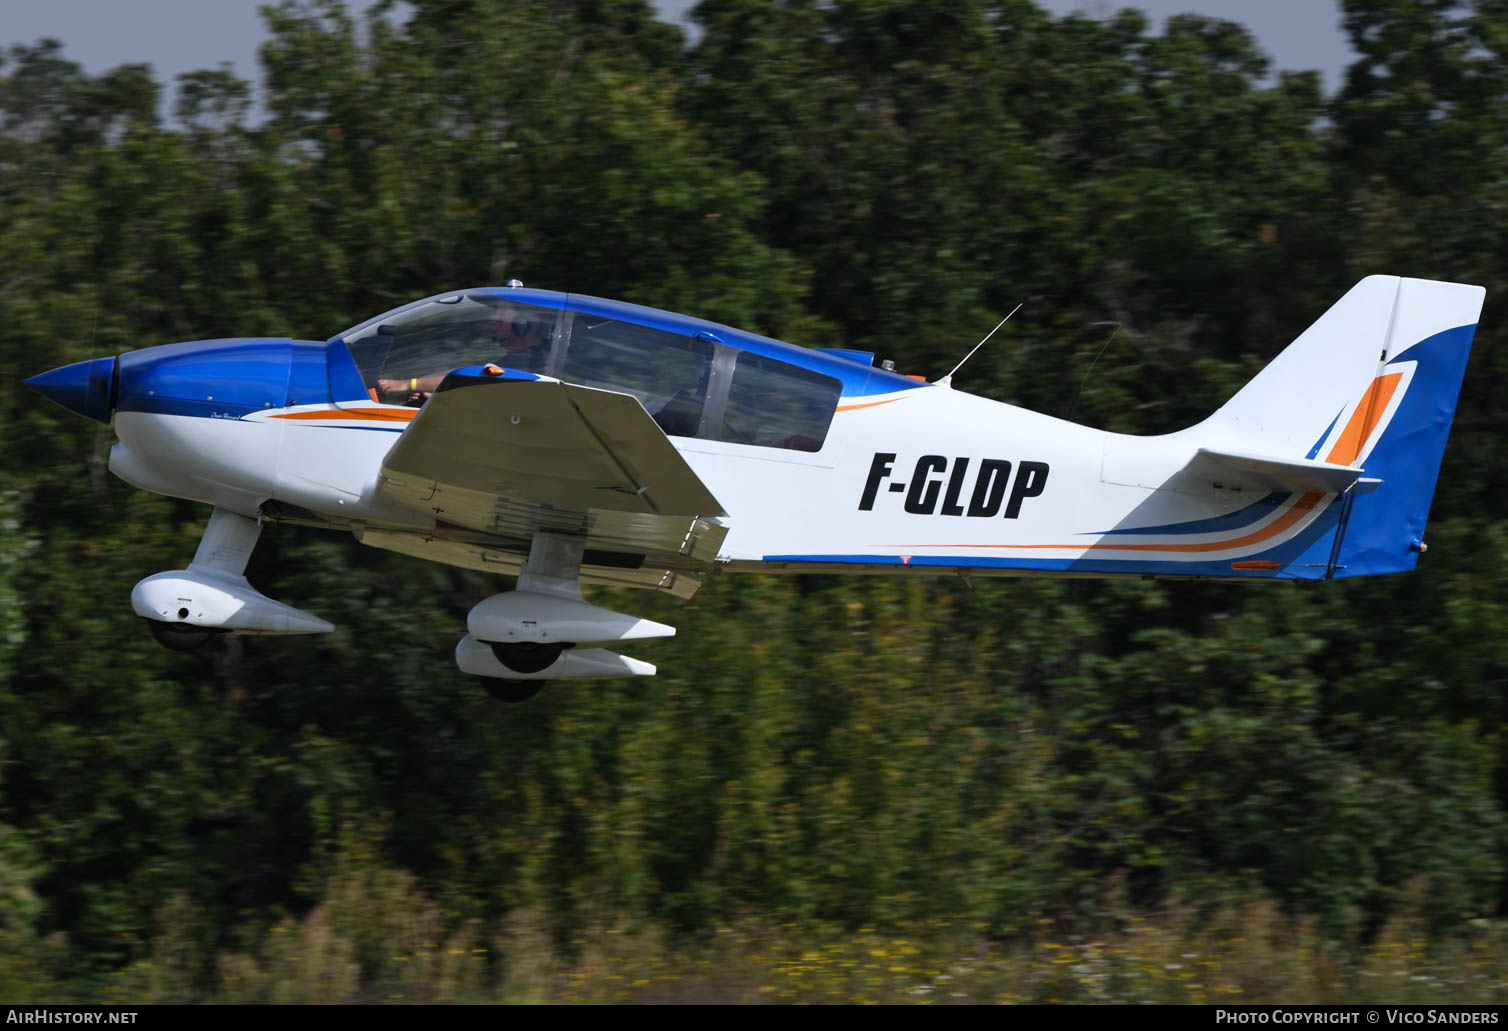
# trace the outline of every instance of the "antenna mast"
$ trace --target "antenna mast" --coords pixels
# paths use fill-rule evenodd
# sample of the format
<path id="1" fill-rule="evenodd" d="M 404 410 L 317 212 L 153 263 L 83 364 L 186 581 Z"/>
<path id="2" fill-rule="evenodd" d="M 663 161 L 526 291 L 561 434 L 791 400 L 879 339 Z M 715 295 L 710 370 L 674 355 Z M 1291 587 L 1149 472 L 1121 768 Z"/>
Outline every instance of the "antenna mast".
<path id="1" fill-rule="evenodd" d="M 980 341 L 968 353 L 948 374 L 935 381 L 935 385 L 951 388 L 951 378 L 974 354 L 985 343 L 1018 311 L 1024 301 L 1014 308 Z"/>

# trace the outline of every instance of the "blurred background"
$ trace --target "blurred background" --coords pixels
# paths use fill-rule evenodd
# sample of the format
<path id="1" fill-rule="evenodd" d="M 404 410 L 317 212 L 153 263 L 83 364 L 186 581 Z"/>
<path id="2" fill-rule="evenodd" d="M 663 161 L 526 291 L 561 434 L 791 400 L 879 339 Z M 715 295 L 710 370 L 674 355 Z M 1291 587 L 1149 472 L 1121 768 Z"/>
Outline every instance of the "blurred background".
<path id="1" fill-rule="evenodd" d="M 143 3 L 136 20 L 174 45 L 155 59 L 129 32 L 82 56 L 6 4 L 0 65 L 0 997 L 10 1001 L 1497 1001 L 1508 999 L 1508 526 L 1508 411 L 1501 402 L 1508 176 L 1508 5 L 1501 0 L 1352 0 L 1283 12 L 1260 32 L 1222 18 L 998 0 L 717 0 L 661 11 L 640 0 L 433 0 L 355 5 L 328 1 L 264 6 L 233 51 Z M 554 685 L 526 706 L 498 706 L 451 659 L 469 607 L 508 584 L 294 527 L 268 527 L 248 572 L 259 589 L 339 625 L 323 639 L 222 640 L 187 656 L 157 648 L 129 608 L 131 585 L 191 557 L 209 510 L 129 488 L 104 469 L 112 434 L 41 401 L 20 380 L 71 361 L 179 340 L 264 334 L 320 340 L 408 298 L 507 279 L 675 309 L 813 346 L 868 348 L 935 379 L 1019 301 L 1020 314 L 958 374 L 958 388 L 1060 416 L 1116 324 L 1074 407 L 1075 420 L 1126 433 L 1173 431 L 1210 412 L 1359 279 L 1374 272 L 1478 283 L 1488 292 L 1418 571 L 1405 576 L 1310 585 L 719 577 L 689 602 L 597 592 L 595 598 L 680 628 L 653 649 L 654 680 Z"/>

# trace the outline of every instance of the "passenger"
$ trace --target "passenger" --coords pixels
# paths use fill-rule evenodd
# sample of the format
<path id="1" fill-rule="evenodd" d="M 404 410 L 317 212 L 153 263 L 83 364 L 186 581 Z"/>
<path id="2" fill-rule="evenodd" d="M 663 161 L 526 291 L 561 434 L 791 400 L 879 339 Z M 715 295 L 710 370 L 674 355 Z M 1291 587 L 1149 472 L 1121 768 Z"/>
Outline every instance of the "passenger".
<path id="1" fill-rule="evenodd" d="M 704 401 L 682 389 L 669 398 L 644 402 L 647 411 L 667 436 L 695 436 L 700 425 Z"/>
<path id="2" fill-rule="evenodd" d="M 522 313 L 509 306 L 500 308 L 494 327 L 494 341 L 503 352 L 500 362 L 505 368 L 536 373 L 547 373 L 551 350 L 547 334 L 541 331 L 540 325 L 521 317 Z"/>

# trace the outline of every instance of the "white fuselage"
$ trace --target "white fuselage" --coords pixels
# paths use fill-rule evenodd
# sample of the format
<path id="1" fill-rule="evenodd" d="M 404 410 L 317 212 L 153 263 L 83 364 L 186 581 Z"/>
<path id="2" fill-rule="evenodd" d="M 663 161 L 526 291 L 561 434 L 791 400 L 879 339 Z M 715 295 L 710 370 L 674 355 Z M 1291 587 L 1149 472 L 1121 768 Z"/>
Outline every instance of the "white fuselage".
<path id="1" fill-rule="evenodd" d="M 1044 572 L 1102 549 L 1105 560 L 1154 558 L 1167 563 L 1239 559 L 1301 532 L 1324 506 L 1314 504 L 1296 517 L 1280 504 L 1227 549 L 1208 550 L 1221 533 L 1141 535 L 1130 549 L 1112 548 L 1106 534 L 1133 516 L 1140 526 L 1183 523 L 1231 514 L 1259 499 L 1239 490 L 1180 489 L 1175 476 L 1197 448 L 1188 432 L 1144 439 L 1106 433 L 951 389 L 932 386 L 885 396 L 843 399 L 822 449 L 814 453 L 690 438 L 671 438 L 678 451 L 725 509 L 727 532 L 717 559 L 735 569 L 808 569 L 812 565 L 932 565 L 949 560 L 985 573 L 1021 568 Z M 268 500 L 298 507 L 338 525 L 423 534 L 434 526 L 423 514 L 382 503 L 376 493 L 379 471 L 404 424 L 355 418 L 338 405 L 309 405 L 226 419 L 138 412 L 118 412 L 111 471 L 139 487 L 255 516 Z M 365 406 L 403 418 L 414 411 L 397 406 Z M 1259 531 L 1276 521 L 1285 524 L 1271 535 Z"/>

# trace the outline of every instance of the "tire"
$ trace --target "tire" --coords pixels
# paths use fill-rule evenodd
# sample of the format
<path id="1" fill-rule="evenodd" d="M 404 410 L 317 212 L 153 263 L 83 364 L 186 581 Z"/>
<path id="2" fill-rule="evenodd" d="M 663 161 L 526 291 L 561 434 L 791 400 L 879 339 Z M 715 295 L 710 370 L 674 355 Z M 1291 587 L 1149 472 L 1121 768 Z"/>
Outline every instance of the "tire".
<path id="1" fill-rule="evenodd" d="M 505 668 L 519 674 L 531 674 L 543 671 L 556 661 L 566 648 L 564 643 L 488 643 L 497 661 Z"/>
<path id="2" fill-rule="evenodd" d="M 225 632 L 217 629 L 195 626 L 185 623 L 171 623 L 147 618 L 148 629 L 154 640 L 160 645 L 174 651 L 185 652 L 196 650 L 213 638 Z"/>
<path id="3" fill-rule="evenodd" d="M 539 680 L 531 681 L 520 681 L 484 678 L 484 688 L 491 697 L 501 702 L 512 704 L 528 701 L 538 694 L 548 681 Z"/>

